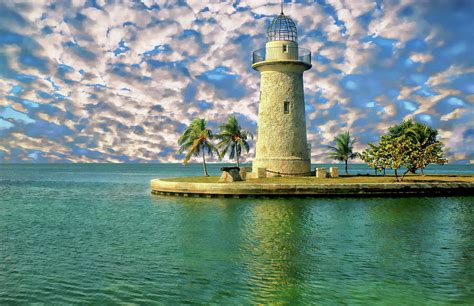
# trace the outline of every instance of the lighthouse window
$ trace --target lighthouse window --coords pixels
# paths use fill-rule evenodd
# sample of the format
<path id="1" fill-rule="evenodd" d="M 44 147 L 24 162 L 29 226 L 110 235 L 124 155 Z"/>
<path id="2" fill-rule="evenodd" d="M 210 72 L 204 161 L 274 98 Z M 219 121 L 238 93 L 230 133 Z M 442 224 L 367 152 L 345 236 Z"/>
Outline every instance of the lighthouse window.
<path id="1" fill-rule="evenodd" d="M 286 101 L 284 103 L 284 114 L 288 114 L 289 112 L 289 103 L 290 102 Z"/>
<path id="2" fill-rule="evenodd" d="M 283 51 L 284 53 L 288 53 L 288 45 L 283 45 Z"/>

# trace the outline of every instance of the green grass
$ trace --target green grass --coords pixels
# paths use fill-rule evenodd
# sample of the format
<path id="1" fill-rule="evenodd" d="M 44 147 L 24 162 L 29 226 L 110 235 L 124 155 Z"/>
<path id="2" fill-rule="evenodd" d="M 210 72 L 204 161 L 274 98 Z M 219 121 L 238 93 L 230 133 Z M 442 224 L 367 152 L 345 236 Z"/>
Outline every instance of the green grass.
<path id="1" fill-rule="evenodd" d="M 189 177 L 169 178 L 165 178 L 159 179 L 163 181 L 176 182 L 180 182 L 199 183 L 214 183 L 218 182 L 219 178 L 218 176 L 211 176 L 207 177 L 203 176 L 198 176 L 200 177 Z"/>
<path id="2" fill-rule="evenodd" d="M 395 183 L 396 181 L 395 176 L 391 175 L 385 176 L 342 176 L 338 178 L 330 178 L 318 179 L 314 177 L 275 177 L 269 178 L 251 179 L 240 182 L 235 182 L 235 184 L 255 184 L 259 183 L 266 184 L 297 184 L 301 185 L 320 184 L 358 183 Z M 474 175 L 428 175 L 424 176 L 414 175 L 407 175 L 403 182 L 409 183 L 424 182 L 474 182 Z M 220 177 L 216 176 L 206 177 L 202 176 L 203 177 L 189 177 L 171 178 L 161 179 L 164 181 L 198 183 L 217 183 Z"/>

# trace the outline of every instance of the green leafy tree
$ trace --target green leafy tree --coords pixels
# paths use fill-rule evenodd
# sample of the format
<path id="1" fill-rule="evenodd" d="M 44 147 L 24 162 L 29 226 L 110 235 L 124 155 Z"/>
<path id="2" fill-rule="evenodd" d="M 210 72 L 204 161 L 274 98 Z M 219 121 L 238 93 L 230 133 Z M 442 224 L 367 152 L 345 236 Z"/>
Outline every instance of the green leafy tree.
<path id="1" fill-rule="evenodd" d="M 178 141 L 180 148 L 178 152 L 181 153 L 187 152 L 183 162 L 185 164 L 187 164 L 192 156 L 197 156 L 202 155 L 203 168 L 205 176 L 209 176 L 207 169 L 206 158 L 205 159 L 206 154 L 212 156 L 214 152 L 218 154 L 218 152 L 216 148 L 212 142 L 213 136 L 212 131 L 205 125 L 207 124 L 205 119 L 195 118 L 190 124 L 183 132 L 179 138 Z"/>
<path id="2" fill-rule="evenodd" d="M 413 169 L 420 169 L 421 175 L 425 175 L 423 171 L 429 164 L 446 164 L 447 160 L 443 156 L 444 144 L 437 140 L 438 133 L 437 130 L 421 123 L 415 122 L 413 125 L 405 130 L 405 135 L 410 138 L 411 142 L 415 147 L 415 158 L 413 161 Z"/>
<path id="3" fill-rule="evenodd" d="M 389 168 L 393 169 L 396 177 L 397 181 L 402 181 L 405 177 L 413 168 L 413 163 L 412 163 L 414 152 L 413 147 L 409 139 L 405 136 L 401 136 L 394 138 L 386 137 L 382 137 L 382 140 L 380 144 L 380 149 L 384 157 L 386 157 L 382 160 L 386 163 L 384 168 Z M 403 167 L 406 168 L 401 177 L 399 177 L 398 170 Z"/>
<path id="4" fill-rule="evenodd" d="M 353 147 L 356 142 L 356 139 L 350 136 L 350 132 L 346 130 L 346 132 L 339 135 L 334 138 L 335 146 L 329 146 L 327 147 L 333 151 L 330 153 L 330 157 L 335 160 L 342 161 L 345 163 L 345 173 L 348 174 L 348 160 L 352 159 L 357 157 L 357 153 L 353 151 Z"/>
<path id="5" fill-rule="evenodd" d="M 379 146 L 371 143 L 368 144 L 369 148 L 359 153 L 359 158 L 368 164 L 368 166 L 374 169 L 376 169 L 375 170 L 376 175 L 378 170 L 379 171 L 385 170 L 386 165 L 385 156 L 382 154 L 386 153 L 381 151 Z"/>
<path id="6" fill-rule="evenodd" d="M 402 181 L 411 168 L 411 161 L 413 153 L 413 148 L 408 137 L 403 136 L 392 138 L 383 135 L 378 145 L 369 144 L 369 148 L 364 151 L 359 155 L 362 160 L 366 162 L 369 166 L 378 170 L 387 169 L 392 169 L 394 170 L 397 181 Z M 399 175 L 398 170 L 403 167 L 408 169 L 400 176 Z"/>
<path id="7" fill-rule="evenodd" d="M 228 154 L 230 159 L 236 159 L 237 167 L 240 167 L 240 158 L 243 148 L 248 154 L 249 150 L 249 145 L 247 141 L 249 138 L 253 140 L 253 135 L 249 132 L 242 129 L 237 120 L 235 116 L 229 116 L 227 122 L 219 126 L 220 132 L 216 137 L 219 141 L 217 145 L 217 149 L 221 150 L 220 154 L 221 158 Z"/>
<path id="8" fill-rule="evenodd" d="M 437 130 L 420 123 L 407 120 L 398 125 L 390 127 L 388 133 L 382 137 L 378 145 L 369 144 L 369 148 L 364 151 L 360 154 L 361 159 L 365 161 L 371 167 L 379 170 L 388 168 L 394 170 L 397 181 L 402 181 L 409 172 L 416 173 L 416 169 L 420 169 L 421 174 L 423 175 L 423 169 L 428 165 L 432 163 L 441 164 L 447 163 L 447 161 L 443 156 L 443 144 L 437 140 Z M 398 171 L 402 167 L 407 170 L 399 177 Z"/>
<path id="9" fill-rule="evenodd" d="M 425 124 L 409 120 L 405 120 L 401 124 L 390 127 L 387 136 L 392 139 L 403 136 L 407 137 L 412 145 L 411 150 L 412 158 L 408 166 L 410 172 L 415 173 L 419 168 L 421 175 L 425 175 L 423 171 L 429 164 L 446 164 L 447 160 L 443 157 L 444 153 L 444 144 L 437 139 L 438 134 L 437 130 Z"/>

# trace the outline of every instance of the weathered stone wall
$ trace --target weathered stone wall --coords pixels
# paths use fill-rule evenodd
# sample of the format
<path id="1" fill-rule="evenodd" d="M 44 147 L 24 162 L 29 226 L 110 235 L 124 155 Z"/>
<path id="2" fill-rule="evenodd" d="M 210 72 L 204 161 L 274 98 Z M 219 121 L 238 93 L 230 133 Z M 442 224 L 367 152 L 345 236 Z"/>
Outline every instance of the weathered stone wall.
<path id="1" fill-rule="evenodd" d="M 183 181 L 177 182 L 155 179 L 151 181 L 151 189 L 152 193 L 161 194 L 180 194 L 186 196 L 198 195 L 217 196 L 223 195 L 236 196 L 241 195 L 264 196 L 297 196 L 301 195 L 328 196 L 387 196 L 391 197 L 395 195 L 402 196 L 412 195 L 417 196 L 421 194 L 428 196 L 467 195 L 474 195 L 474 182 L 436 182 L 400 183 L 396 182 L 392 183 L 349 183 L 327 184 L 322 183 L 306 184 L 245 183 L 247 182 L 223 183 L 196 183 Z"/>
<path id="2" fill-rule="evenodd" d="M 286 173 L 310 173 L 310 157 L 308 153 L 303 82 L 303 71 L 308 69 L 302 65 L 285 63 L 273 63 L 263 66 L 258 69 L 261 73 L 261 90 L 258 119 L 258 132 L 256 150 L 256 157 L 253 163 L 253 169 L 266 168 L 272 171 Z M 289 113 L 284 113 L 284 105 L 285 101 L 289 102 Z"/>

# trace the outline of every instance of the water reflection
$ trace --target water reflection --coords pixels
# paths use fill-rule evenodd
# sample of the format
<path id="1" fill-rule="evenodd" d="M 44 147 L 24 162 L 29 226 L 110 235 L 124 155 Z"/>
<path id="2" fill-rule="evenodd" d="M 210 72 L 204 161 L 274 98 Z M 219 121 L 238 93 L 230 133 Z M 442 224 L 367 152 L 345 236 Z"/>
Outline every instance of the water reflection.
<path id="1" fill-rule="evenodd" d="M 153 199 L 157 205 L 171 205 L 175 211 L 179 211 L 176 226 L 176 237 L 180 253 L 177 258 L 187 258 L 177 265 L 183 272 L 180 283 L 189 289 L 199 283 L 202 291 L 207 279 L 219 280 L 213 283 L 217 290 L 216 296 L 249 295 L 248 299 L 258 303 L 273 301 L 298 301 L 305 272 L 303 258 L 306 248 L 302 224 L 308 205 L 300 205 L 281 199 L 219 199 L 159 197 Z M 209 268 L 202 269 L 202 262 Z M 211 285 L 208 289 L 213 290 Z"/>
<path id="2" fill-rule="evenodd" d="M 428 301 L 464 301 L 468 298 L 465 279 L 474 279 L 471 267 L 473 263 L 473 210 L 468 198 L 451 198 L 450 203 L 444 198 L 372 199 L 224 199 L 153 197 L 157 210 L 166 215 L 168 230 L 174 232 L 173 239 L 165 242 L 166 247 L 174 244 L 170 272 L 178 282 L 176 295 L 204 296 L 206 302 L 297 303 L 329 303 L 336 301 L 359 303 L 369 300 L 375 301 L 381 297 L 394 303 L 400 299 L 415 304 L 420 301 L 419 293 Z"/>
<path id="3" fill-rule="evenodd" d="M 304 237 L 301 225 L 305 207 L 294 203 L 289 203 L 285 200 L 259 200 L 251 209 L 250 217 L 245 223 L 243 230 L 245 239 L 241 243 L 241 256 L 246 259 L 246 267 L 248 275 L 248 283 L 254 294 L 254 301 L 258 303 L 270 300 L 275 301 L 286 301 L 299 302 L 300 283 L 304 277 L 301 257 L 304 256 Z"/>
<path id="4" fill-rule="evenodd" d="M 176 233 L 175 238 L 176 247 L 172 258 L 173 274 L 178 275 L 176 294 L 188 296 L 190 300 L 181 300 L 180 303 L 191 303 L 196 302 L 196 297 L 206 297 L 206 301 L 213 302 L 235 301 L 236 297 L 243 298 L 249 293 L 245 282 L 246 277 L 241 268 L 241 258 L 239 258 L 239 243 L 242 239 L 241 234 L 241 228 L 246 216 L 250 203 L 242 199 L 194 198 L 153 196 L 153 202 L 160 211 L 164 208 L 173 212 L 174 220 L 167 221 L 173 224 L 173 229 Z"/>

